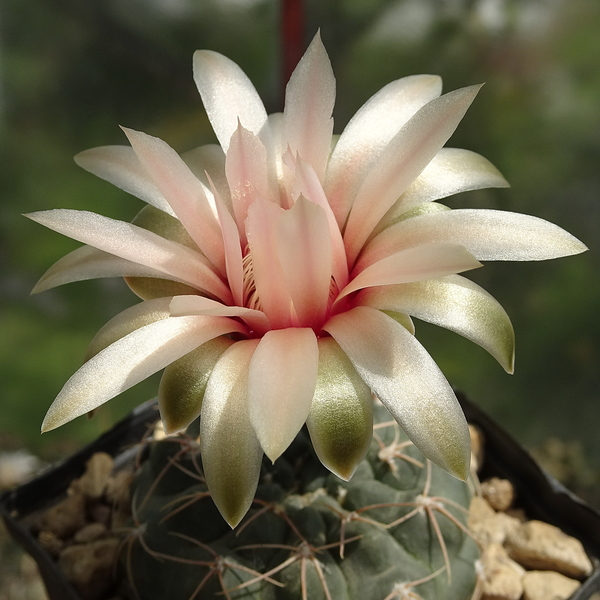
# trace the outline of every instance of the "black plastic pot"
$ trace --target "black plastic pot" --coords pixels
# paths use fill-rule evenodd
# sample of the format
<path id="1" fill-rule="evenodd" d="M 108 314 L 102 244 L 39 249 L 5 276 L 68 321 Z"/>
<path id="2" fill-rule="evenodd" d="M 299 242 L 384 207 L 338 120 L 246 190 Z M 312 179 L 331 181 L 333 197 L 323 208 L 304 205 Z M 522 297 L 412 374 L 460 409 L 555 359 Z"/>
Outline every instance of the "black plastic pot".
<path id="1" fill-rule="evenodd" d="M 156 402 L 149 402 L 139 407 L 109 431 L 71 457 L 27 484 L 0 496 L 0 512 L 11 535 L 36 561 L 51 600 L 82 600 L 57 567 L 55 561 L 40 545 L 37 540 L 20 521 L 32 512 L 51 505 L 63 497 L 71 482 L 82 475 L 87 461 L 95 452 L 106 452 L 117 458 L 116 464 L 125 463 L 138 452 L 136 446 L 152 426 L 158 416 Z M 464 394 L 457 394 L 469 422 L 478 426 L 485 435 L 485 455 L 482 477 L 497 476 L 511 480 L 518 495 L 519 503 L 530 517 L 556 525 L 566 533 L 580 540 L 590 556 L 600 558 L 600 514 L 543 471 L 522 446 L 517 443 L 487 415 L 465 398 Z M 593 592 L 600 592 L 600 566 L 592 574 L 569 600 L 590 600 Z"/>
<path id="2" fill-rule="evenodd" d="M 157 401 L 150 401 L 138 407 L 120 422 L 93 442 L 54 467 L 44 472 L 35 479 L 13 490 L 6 492 L 0 496 L 0 511 L 8 531 L 16 542 L 33 557 L 37 564 L 48 593 L 50 600 L 81 600 L 80 596 L 58 568 L 54 559 L 48 554 L 28 528 L 20 522 L 23 518 L 36 511 L 49 506 L 63 498 L 72 481 L 83 474 L 87 462 L 94 453 L 105 452 L 116 458 L 115 467 L 132 459 L 139 450 L 139 443 L 153 426 L 158 417 Z"/>

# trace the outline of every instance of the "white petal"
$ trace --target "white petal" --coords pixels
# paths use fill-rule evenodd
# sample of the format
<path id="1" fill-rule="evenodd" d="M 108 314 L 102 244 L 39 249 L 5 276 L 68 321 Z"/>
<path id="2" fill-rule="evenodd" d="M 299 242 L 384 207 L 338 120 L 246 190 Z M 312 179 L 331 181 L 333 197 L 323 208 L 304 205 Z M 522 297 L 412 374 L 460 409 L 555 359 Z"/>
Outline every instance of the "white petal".
<path id="1" fill-rule="evenodd" d="M 472 86 L 452 92 L 433 100 L 418 111 L 394 137 L 370 170 L 358 192 L 349 216 L 344 238 L 349 257 L 349 264 L 352 264 L 365 242 L 377 224 L 397 199 L 415 179 L 438 152 L 452 134 L 472 102 L 481 86 Z"/>
<path id="2" fill-rule="evenodd" d="M 265 314 L 260 311 L 239 306 L 228 306 L 205 297 L 189 295 L 175 296 L 170 300 L 170 312 L 172 316 L 199 315 L 210 315 L 217 316 L 238 317 L 242 318 L 249 326 L 252 330 L 261 333 L 269 329 L 270 324 Z"/>
<path id="3" fill-rule="evenodd" d="M 222 148 L 217 144 L 207 144 L 182 153 L 181 157 L 192 172 L 205 186 L 209 187 L 209 177 L 212 181 L 229 210 L 231 210 L 231 200 L 229 196 L 229 189 L 225 173 L 225 154 Z"/>
<path id="4" fill-rule="evenodd" d="M 125 146 L 104 146 L 86 150 L 76 155 L 74 159 L 79 166 L 157 208 L 174 216 L 174 212 L 149 176 L 146 170 L 141 164 L 132 148 Z"/>
<path id="5" fill-rule="evenodd" d="M 120 257 L 160 271 L 176 279 L 199 289 L 204 290 L 226 302 L 231 301 L 231 293 L 222 281 L 211 269 L 202 255 L 190 249 L 137 226 L 89 212 L 66 209 L 57 209 L 26 214 L 28 218 L 64 235 Z"/>
<path id="6" fill-rule="evenodd" d="M 428 458 L 458 478 L 465 480 L 469 473 L 470 451 L 470 440 L 467 423 L 452 389 L 433 360 L 412 334 L 391 318 L 377 310 L 366 307 L 357 307 L 349 311 L 334 316 L 324 327 L 334 338 L 348 356 L 362 378 L 388 409 L 415 445 Z"/>
<path id="7" fill-rule="evenodd" d="M 262 102 L 256 90 L 250 80 L 235 62 L 216 52 L 207 50 L 195 51 L 193 59 L 194 77 L 209 119 L 221 146 L 226 153 L 231 138 L 238 125 L 238 118 L 242 126 L 256 134 L 260 133 L 267 121 L 267 115 Z"/>
<path id="8" fill-rule="evenodd" d="M 311 164 L 322 182 L 324 176 L 330 150 L 333 127 L 332 113 L 335 100 L 335 80 L 328 55 L 321 41 L 320 34 L 317 33 L 291 76 L 286 88 L 284 116 L 284 140 L 294 154 L 298 153 L 303 160 Z"/>
<path id="9" fill-rule="evenodd" d="M 389 83 L 373 96 L 357 111 L 343 131 L 332 153 L 328 166 L 325 188 L 339 225 L 343 226 L 359 186 L 371 166 L 397 132 L 421 107 L 441 94 L 442 84 L 439 76 L 425 75 L 416 75 L 403 78 Z"/>
<path id="10" fill-rule="evenodd" d="M 107 401 L 178 359 L 203 343 L 220 335 L 234 331 L 240 331 L 240 326 L 234 321 L 228 318 L 191 316 L 163 319 L 140 328 L 112 344 L 85 363 L 67 382 L 51 406 L 42 425 L 42 431 L 49 431 L 83 414 L 88 413 Z"/>
<path id="11" fill-rule="evenodd" d="M 216 506 L 232 528 L 240 522 L 253 502 L 259 478 L 263 452 L 249 419 L 247 393 L 248 365 L 259 340 L 245 340 L 236 343 L 225 351 L 210 375 L 202 407 L 200 432 L 202 460 L 206 481 Z"/>
<path id="12" fill-rule="evenodd" d="M 308 416 L 315 391 L 318 365 L 318 346 L 314 332 L 308 328 L 291 328 L 268 331 L 263 337 L 257 347 L 250 363 L 248 379 L 248 400 L 250 419 L 265 453 L 272 461 L 276 460 L 290 444 L 304 424 Z"/>
<path id="13" fill-rule="evenodd" d="M 210 202 L 203 186 L 179 155 L 167 144 L 158 138 L 131 129 L 123 128 L 139 159 L 173 209 L 181 223 L 202 252 L 221 273 L 225 276 L 225 261 L 222 235 L 214 202 Z"/>
<path id="14" fill-rule="evenodd" d="M 498 170 L 489 161 L 479 154 L 467 150 L 452 148 L 442 148 L 417 178 L 407 189 L 395 203 L 385 216 L 377 227 L 377 231 L 381 231 L 395 222 L 402 214 L 413 206 L 447 197 L 458 193 L 480 189 L 509 187 L 508 183 Z"/>
<path id="15" fill-rule="evenodd" d="M 464 247 L 456 244 L 438 243 L 433 242 L 406 249 L 384 258 L 377 262 L 370 265 L 363 271 L 358 274 L 338 296 L 337 301 L 358 289 L 370 287 L 421 281 L 469 270 L 482 266 Z"/>
<path id="16" fill-rule="evenodd" d="M 79 248 L 69 253 L 60 259 L 48 269 L 33 288 L 32 293 L 38 293 L 62 285 L 73 282 L 99 278 L 118 277 L 167 277 L 164 273 L 128 260 L 123 259 L 86 245 Z"/>
<path id="17" fill-rule="evenodd" d="M 451 275 L 440 279 L 414 283 L 365 289 L 358 294 L 355 303 L 379 309 L 404 312 L 412 316 L 456 332 L 484 348 L 495 357 L 507 372 L 512 373 L 514 366 L 514 332 L 509 317 L 499 303 L 483 289 L 467 279 L 459 276 Z"/>
<path id="18" fill-rule="evenodd" d="M 580 253 L 586 250 L 585 245 L 563 229 L 545 220 L 532 216 L 509 212 L 479 209 L 458 209 L 425 214 L 401 221 L 385 230 L 370 241 L 357 262 L 357 268 L 361 269 L 374 262 L 403 248 L 434 241 L 461 244 L 480 261 L 495 260 L 546 260 Z"/>
<path id="19" fill-rule="evenodd" d="M 157 321 L 171 317 L 169 307 L 171 299 L 166 297 L 143 301 L 130 307 L 119 313 L 106 323 L 96 334 L 90 343 L 86 352 L 85 361 L 87 361 L 104 349 L 134 331 Z"/>

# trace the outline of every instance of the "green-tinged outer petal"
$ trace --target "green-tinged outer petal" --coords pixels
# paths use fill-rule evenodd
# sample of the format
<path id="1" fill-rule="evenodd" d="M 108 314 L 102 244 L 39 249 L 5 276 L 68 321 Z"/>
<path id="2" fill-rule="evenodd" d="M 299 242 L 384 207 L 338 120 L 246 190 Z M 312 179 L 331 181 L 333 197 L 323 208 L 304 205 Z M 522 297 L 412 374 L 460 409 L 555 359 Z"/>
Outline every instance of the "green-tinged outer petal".
<path id="1" fill-rule="evenodd" d="M 392 318 L 408 330 L 411 334 L 415 335 L 415 328 L 414 323 L 412 319 L 408 314 L 397 312 L 390 310 L 383 310 L 383 312 Z M 360 306 L 360 303 L 356 304 Z"/>
<path id="2" fill-rule="evenodd" d="M 119 313 L 104 325 L 96 334 L 88 347 L 84 361 L 88 360 L 115 342 L 136 330 L 142 327 L 171 316 L 169 308 L 171 298 L 157 298 L 139 303 Z"/>
<path id="3" fill-rule="evenodd" d="M 450 386 L 433 360 L 413 335 L 390 317 L 377 310 L 367 307 L 357 307 L 347 312 L 338 314 L 329 320 L 324 327 L 334 338 L 348 356 L 360 376 L 388 409 L 416 446 L 428 458 L 458 478 L 466 480 L 469 472 L 470 452 L 470 440 L 466 419 Z"/>
<path id="4" fill-rule="evenodd" d="M 219 337 L 204 344 L 166 367 L 160 382 L 158 395 L 160 414 L 167 434 L 171 435 L 184 429 L 195 419 L 200 415 L 202 403 L 209 376 L 217 362 L 226 349 L 234 343 L 231 339 L 224 337 Z"/>
<path id="5" fill-rule="evenodd" d="M 412 316 L 456 332 L 486 349 L 502 366 L 507 372 L 512 373 L 514 368 L 514 331 L 508 316 L 502 307 L 490 294 L 469 280 L 459 276 L 449 276 L 444 278 L 406 284 L 366 289 L 360 292 L 356 300 L 357 304 L 379 309 L 406 312 Z"/>
<path id="6" fill-rule="evenodd" d="M 350 479 L 358 465 L 366 455 L 372 438 L 373 422 L 373 401 L 370 389 L 355 370 L 347 356 L 332 338 L 327 337 L 319 339 L 319 363 L 316 389 L 307 423 L 314 449 L 321 462 L 336 475 L 346 481 Z"/>
<path id="7" fill-rule="evenodd" d="M 268 331 L 261 339 L 250 363 L 248 379 L 248 404 L 249 416 L 265 454 L 274 462 L 291 443 L 306 421 L 314 394 L 318 368 L 318 346 L 314 331 L 309 328 L 288 328 Z"/>
<path id="8" fill-rule="evenodd" d="M 255 432 L 249 420 L 247 396 L 248 366 L 259 340 L 244 340 L 235 343 L 225 352 L 215 366 L 209 378 L 203 403 L 200 429 L 202 458 L 205 478 L 215 504 L 224 518 L 232 528 L 238 524 L 251 506 L 258 483 L 263 452 Z"/>
<path id="9" fill-rule="evenodd" d="M 42 432 L 51 430 L 83 414 L 88 413 L 107 401 L 168 365 L 207 341 L 226 333 L 242 331 L 242 326 L 232 319 L 220 317 L 196 316 L 164 318 L 144 326 L 121 338 L 88 360 L 67 382 L 49 409 L 42 425 Z"/>

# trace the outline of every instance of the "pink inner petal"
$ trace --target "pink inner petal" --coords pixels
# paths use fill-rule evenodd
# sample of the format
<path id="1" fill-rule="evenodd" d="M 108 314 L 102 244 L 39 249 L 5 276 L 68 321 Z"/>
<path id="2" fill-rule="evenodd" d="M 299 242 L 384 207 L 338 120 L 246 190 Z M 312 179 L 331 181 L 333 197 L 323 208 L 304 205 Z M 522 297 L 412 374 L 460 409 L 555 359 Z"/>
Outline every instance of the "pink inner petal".
<path id="1" fill-rule="evenodd" d="M 297 318 L 293 324 L 299 326 L 320 328 L 328 307 L 332 273 L 332 253 L 327 218 L 322 208 L 300 196 L 292 208 L 281 215 L 275 253 L 279 258 L 281 266 Z"/>
<path id="2" fill-rule="evenodd" d="M 326 213 L 329 229 L 329 234 L 332 252 L 332 273 L 337 285 L 340 290 L 348 283 L 348 267 L 343 239 L 338 225 L 322 186 L 312 166 L 304 161 L 298 156 L 295 162 L 295 188 L 297 188 L 295 196 L 302 195 L 322 208 Z"/>
<path id="3" fill-rule="evenodd" d="M 227 278 L 233 297 L 235 303 L 241 306 L 244 302 L 243 293 L 243 273 L 242 250 L 240 243 L 239 232 L 233 218 L 225 206 L 218 192 L 215 188 L 212 181 L 209 176 L 209 181 L 211 186 L 217 210 L 223 238 Z"/>
<path id="4" fill-rule="evenodd" d="M 287 278 L 279 258 L 280 234 L 280 226 L 285 210 L 272 202 L 260 199 L 250 205 L 246 222 L 246 231 L 252 263 L 253 279 L 260 308 L 267 316 L 273 328 L 282 328 L 289 327 L 293 322 L 293 310 L 292 301 L 287 285 Z"/>
<path id="5" fill-rule="evenodd" d="M 258 198 L 268 199 L 272 197 L 269 188 L 267 165 L 267 152 L 260 138 L 239 124 L 231 139 L 226 158 L 226 173 L 232 200 L 233 211 L 243 246 L 246 242 L 245 222 L 249 205 Z"/>

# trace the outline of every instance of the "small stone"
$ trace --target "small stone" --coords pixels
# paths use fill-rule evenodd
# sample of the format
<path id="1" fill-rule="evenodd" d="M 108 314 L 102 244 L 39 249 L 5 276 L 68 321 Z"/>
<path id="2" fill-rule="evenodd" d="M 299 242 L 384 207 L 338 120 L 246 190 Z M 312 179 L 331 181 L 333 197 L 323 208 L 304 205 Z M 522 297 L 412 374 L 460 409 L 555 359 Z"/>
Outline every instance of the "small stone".
<path id="1" fill-rule="evenodd" d="M 66 577 L 87 600 L 98 600 L 106 594 L 113 584 L 111 574 L 113 564 L 117 554 L 120 542 L 115 538 L 107 538 L 87 544 L 76 544 L 65 548 L 59 557 L 58 565 Z"/>
<path id="2" fill-rule="evenodd" d="M 89 543 L 100 539 L 105 536 L 107 532 L 107 528 L 104 524 L 95 522 L 87 525 L 81 529 L 75 534 L 73 539 L 75 543 Z"/>
<path id="3" fill-rule="evenodd" d="M 50 531 L 44 530 L 38 534 L 38 540 L 40 544 L 49 554 L 55 558 L 58 556 L 64 547 L 64 541 L 59 538 L 56 534 Z"/>
<path id="4" fill-rule="evenodd" d="M 105 492 L 106 500 L 112 505 L 120 507 L 129 504 L 130 500 L 130 489 L 134 476 L 133 472 L 126 470 L 118 471 L 114 476 L 108 478 Z"/>
<path id="5" fill-rule="evenodd" d="M 45 531 L 53 533 L 59 538 L 66 540 L 85 525 L 85 498 L 79 493 L 72 493 L 58 503 L 40 513 L 36 513 L 24 520 L 24 523 L 35 532 Z"/>
<path id="6" fill-rule="evenodd" d="M 482 483 L 482 495 L 488 502 L 493 509 L 497 511 L 505 511 L 509 509 L 514 501 L 515 493 L 512 483 L 508 480 L 494 477 Z"/>
<path id="7" fill-rule="evenodd" d="M 558 528 L 543 522 L 533 520 L 523 524 L 508 534 L 505 545 L 510 557 L 526 568 L 534 570 L 545 570 L 556 571 L 570 577 L 580 579 L 592 573 L 592 565 L 581 544 L 578 540 L 567 535 Z"/>
<path id="8" fill-rule="evenodd" d="M 494 543 L 498 544 L 502 544 L 506 538 L 509 532 L 513 530 L 519 526 L 519 521 L 503 513 L 496 513 L 490 506 L 484 498 L 474 496 L 469 507 L 468 526 L 476 541 L 484 547 Z"/>
<path id="9" fill-rule="evenodd" d="M 78 490 L 85 496 L 90 499 L 94 500 L 99 498 L 103 495 L 106 484 L 113 467 L 113 459 L 109 454 L 102 452 L 98 452 L 91 457 L 86 464 L 86 469 L 83 475 L 71 485 L 73 488 Z"/>
<path id="10" fill-rule="evenodd" d="M 481 587 L 481 600 L 519 600 L 523 592 L 523 586 L 522 581 L 525 571 L 522 567 L 509 558 L 504 548 L 499 544 L 493 544 L 486 548 L 483 552 L 480 563 L 483 579 Z"/>
<path id="11" fill-rule="evenodd" d="M 547 571 L 530 571 L 525 574 L 523 581 L 524 594 L 522 600 L 566 600 L 581 586 L 580 582 L 555 572 Z"/>

